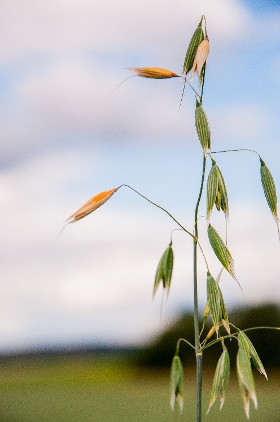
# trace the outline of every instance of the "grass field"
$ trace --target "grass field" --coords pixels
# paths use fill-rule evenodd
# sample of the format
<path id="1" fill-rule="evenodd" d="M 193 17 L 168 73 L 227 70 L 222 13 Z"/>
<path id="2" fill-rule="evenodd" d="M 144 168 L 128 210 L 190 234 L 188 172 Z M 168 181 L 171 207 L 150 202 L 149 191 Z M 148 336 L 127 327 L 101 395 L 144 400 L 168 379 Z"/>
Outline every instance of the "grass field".
<path id="1" fill-rule="evenodd" d="M 106 422 L 155 422 L 194 421 L 194 389 L 195 385 L 193 373 L 186 373 L 185 394 L 185 407 L 183 415 L 173 415 L 169 408 L 169 372 L 145 371 L 141 370 L 121 361 L 110 359 L 96 360 L 92 358 L 79 356 L 80 357 L 60 357 L 48 359 L 43 357 L 13 360 L 0 363 L 0 422 L 7 422 L 79 422 L 95 421 Z M 250 420 L 256 422 L 280 422 L 280 399 L 279 370 L 268 373 L 270 379 L 268 383 L 257 372 L 255 374 L 259 403 L 258 411 L 252 410 Z M 236 378 L 232 376 L 229 392 L 223 409 L 220 413 L 217 404 L 203 420 L 210 422 L 231 421 L 237 422 L 246 420 L 241 404 Z M 210 375 L 207 374 L 204 386 L 204 415 L 206 410 L 211 382 Z"/>

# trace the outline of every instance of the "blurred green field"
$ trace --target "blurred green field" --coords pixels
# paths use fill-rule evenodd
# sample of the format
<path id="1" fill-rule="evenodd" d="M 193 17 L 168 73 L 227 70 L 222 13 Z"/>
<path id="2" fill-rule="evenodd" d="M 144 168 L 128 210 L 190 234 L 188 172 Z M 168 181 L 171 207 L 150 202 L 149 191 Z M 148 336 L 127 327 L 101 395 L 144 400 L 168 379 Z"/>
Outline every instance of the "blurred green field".
<path id="1" fill-rule="evenodd" d="M 169 408 L 169 373 L 165 371 L 144 371 L 120 360 L 108 359 L 96 359 L 86 356 L 74 356 L 49 358 L 40 356 L 26 359 L 15 359 L 0 363 L 0 422 L 7 422 L 85 422 L 89 421 L 106 422 L 155 422 L 194 421 L 194 390 L 195 386 L 194 373 L 186 371 L 185 394 L 185 407 L 183 415 L 173 415 Z M 268 383 L 256 371 L 255 375 L 259 404 L 258 412 L 252 409 L 250 420 L 256 422 L 280 422 L 280 394 L 279 371 L 268 371 L 269 379 Z M 230 383 L 230 387 L 223 410 L 219 412 L 217 404 L 203 420 L 210 422 L 227 421 L 246 421 L 242 407 L 236 380 L 233 374 Z M 206 374 L 204 385 L 204 415 L 206 411 L 212 374 Z"/>

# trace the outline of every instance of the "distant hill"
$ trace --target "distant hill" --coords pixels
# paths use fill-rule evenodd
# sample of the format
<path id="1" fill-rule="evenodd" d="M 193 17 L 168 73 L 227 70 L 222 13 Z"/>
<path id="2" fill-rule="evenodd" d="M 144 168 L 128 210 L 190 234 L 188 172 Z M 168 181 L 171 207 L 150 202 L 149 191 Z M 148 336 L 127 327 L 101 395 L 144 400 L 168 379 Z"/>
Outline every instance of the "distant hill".
<path id="1" fill-rule="evenodd" d="M 150 344 L 145 345 L 135 356 L 135 360 L 138 365 L 146 367 L 161 367 L 170 366 L 171 361 L 175 351 L 177 339 L 181 337 L 188 339 L 192 343 L 194 343 L 193 325 L 193 316 L 190 314 L 184 314 L 179 317 L 177 321 L 155 340 Z M 280 306 L 273 304 L 265 304 L 248 308 L 236 309 L 230 313 L 229 318 L 232 323 L 241 329 L 258 326 L 273 326 L 280 327 Z M 265 367 L 273 367 L 280 366 L 280 331 L 264 330 L 257 330 L 253 331 L 248 331 L 247 335 L 251 340 L 255 347 Z M 211 365 L 216 365 L 218 359 L 221 353 L 221 345 L 217 344 L 204 352 L 204 364 Z M 189 365 L 195 365 L 195 360 L 193 350 L 182 342 L 180 349 L 181 360 Z M 233 340 L 226 340 L 226 345 L 231 356 L 231 362 L 234 364 L 237 351 L 237 342 Z M 211 327 L 209 319 L 204 332 L 207 333 Z"/>

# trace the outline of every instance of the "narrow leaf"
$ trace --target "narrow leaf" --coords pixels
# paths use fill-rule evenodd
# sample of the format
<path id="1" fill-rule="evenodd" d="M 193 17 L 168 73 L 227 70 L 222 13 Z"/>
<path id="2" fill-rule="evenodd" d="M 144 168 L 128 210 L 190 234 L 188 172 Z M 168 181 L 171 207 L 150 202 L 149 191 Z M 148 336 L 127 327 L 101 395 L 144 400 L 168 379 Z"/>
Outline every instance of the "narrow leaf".
<path id="1" fill-rule="evenodd" d="M 243 331 L 239 331 L 238 336 L 238 338 L 240 345 L 247 354 L 252 360 L 253 365 L 254 365 L 259 372 L 264 375 L 267 380 L 267 375 L 263 365 L 260 358 L 259 357 L 257 352 L 251 341 L 248 337 Z"/>
<path id="2" fill-rule="evenodd" d="M 234 262 L 232 257 L 229 251 L 221 238 L 215 229 L 209 224 L 208 229 L 208 236 L 209 240 L 214 252 L 221 263 L 224 267 L 232 276 L 236 281 L 236 277 L 234 271 Z"/>
<path id="3" fill-rule="evenodd" d="M 210 138 L 211 136 L 209 123 L 205 112 L 203 108 L 197 100 L 195 114 L 195 123 L 198 136 L 205 155 L 206 156 L 208 148 L 210 148 L 210 144 L 211 144 Z"/>
<path id="4" fill-rule="evenodd" d="M 183 74 L 187 75 L 192 68 L 198 47 L 204 38 L 204 34 L 202 28 L 202 18 L 199 23 L 197 28 L 194 33 L 189 44 L 186 54 L 183 67 Z"/>
<path id="5" fill-rule="evenodd" d="M 179 408 L 181 413 L 183 409 L 183 400 L 184 386 L 183 367 L 179 356 L 177 355 L 176 354 L 173 358 L 171 366 L 170 383 L 170 392 L 171 390 L 170 403 L 171 409 L 174 410 L 175 406 L 175 402 L 178 401 Z"/>

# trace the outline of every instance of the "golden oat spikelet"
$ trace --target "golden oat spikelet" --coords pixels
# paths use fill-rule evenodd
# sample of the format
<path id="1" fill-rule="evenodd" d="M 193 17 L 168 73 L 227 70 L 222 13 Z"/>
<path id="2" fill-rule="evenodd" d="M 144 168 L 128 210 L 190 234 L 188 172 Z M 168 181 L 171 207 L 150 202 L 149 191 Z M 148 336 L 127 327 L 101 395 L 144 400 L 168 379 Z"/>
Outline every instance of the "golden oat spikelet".
<path id="1" fill-rule="evenodd" d="M 198 75 L 200 81 L 201 79 L 201 73 L 210 51 L 209 40 L 207 36 L 200 44 L 197 50 L 194 61 L 191 75 L 191 79 L 197 72 Z"/>
<path id="2" fill-rule="evenodd" d="M 102 192 L 96 195 L 89 200 L 67 219 L 66 222 L 71 223 L 72 223 L 79 220 L 83 218 L 101 206 L 120 188 L 118 187 L 116 188 Z"/>
<path id="3" fill-rule="evenodd" d="M 136 73 L 136 76 L 147 78 L 158 79 L 164 79 L 176 77 L 180 77 L 181 76 L 167 69 L 162 68 L 158 67 L 140 67 L 142 68 L 137 67 L 128 68 L 128 69 Z"/>

